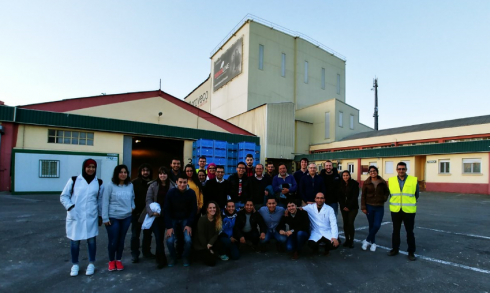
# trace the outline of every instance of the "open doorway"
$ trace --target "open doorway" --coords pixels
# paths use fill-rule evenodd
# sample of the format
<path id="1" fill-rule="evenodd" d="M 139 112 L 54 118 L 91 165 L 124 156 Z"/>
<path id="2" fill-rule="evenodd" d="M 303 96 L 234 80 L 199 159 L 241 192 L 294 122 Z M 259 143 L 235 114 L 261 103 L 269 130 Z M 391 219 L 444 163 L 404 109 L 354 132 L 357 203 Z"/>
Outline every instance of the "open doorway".
<path id="1" fill-rule="evenodd" d="M 183 156 L 184 141 L 175 139 L 167 139 L 151 137 L 132 137 L 131 166 L 131 178 L 133 179 L 138 176 L 138 169 L 141 164 L 148 163 L 152 166 L 153 175 L 153 179 L 156 179 L 159 166 L 164 166 L 170 169 L 172 158 L 176 157 L 182 160 Z"/>

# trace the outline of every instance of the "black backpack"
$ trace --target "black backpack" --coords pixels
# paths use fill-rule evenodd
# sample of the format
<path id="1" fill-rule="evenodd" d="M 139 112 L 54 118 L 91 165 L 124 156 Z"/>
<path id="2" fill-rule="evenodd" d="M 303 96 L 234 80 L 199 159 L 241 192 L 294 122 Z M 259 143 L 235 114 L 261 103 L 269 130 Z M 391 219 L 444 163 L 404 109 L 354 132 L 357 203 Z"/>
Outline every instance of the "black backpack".
<path id="1" fill-rule="evenodd" d="M 72 180 L 73 182 L 71 190 L 71 194 L 73 195 L 74 185 L 75 187 L 76 180 L 78 176 L 72 176 Z M 100 197 L 100 188 L 103 183 L 103 180 L 98 178 L 97 180 L 98 180 L 99 187 L 98 194 Z"/>

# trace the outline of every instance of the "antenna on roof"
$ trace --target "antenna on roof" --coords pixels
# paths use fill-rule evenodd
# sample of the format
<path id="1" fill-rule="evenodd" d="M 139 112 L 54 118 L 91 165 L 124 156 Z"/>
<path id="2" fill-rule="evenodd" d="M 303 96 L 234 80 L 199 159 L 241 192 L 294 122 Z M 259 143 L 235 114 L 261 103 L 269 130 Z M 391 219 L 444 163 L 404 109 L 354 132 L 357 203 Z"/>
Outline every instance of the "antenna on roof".
<path id="1" fill-rule="evenodd" d="M 377 91 L 378 85 L 378 80 L 376 77 L 373 82 L 373 86 L 375 95 L 375 101 L 374 116 L 373 114 L 374 120 L 374 128 L 377 132 L 378 128 L 378 95 Z"/>
<path id="2" fill-rule="evenodd" d="M 161 79 L 160 77 L 159 89 L 161 92 Z"/>

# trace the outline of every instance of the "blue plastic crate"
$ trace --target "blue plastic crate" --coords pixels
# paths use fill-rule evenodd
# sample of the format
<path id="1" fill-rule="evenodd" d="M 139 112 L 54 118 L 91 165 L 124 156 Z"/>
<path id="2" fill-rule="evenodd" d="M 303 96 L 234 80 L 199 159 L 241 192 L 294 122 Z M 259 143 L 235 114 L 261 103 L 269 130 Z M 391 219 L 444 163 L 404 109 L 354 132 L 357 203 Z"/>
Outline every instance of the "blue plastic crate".
<path id="1" fill-rule="evenodd" d="M 254 155 L 255 153 L 255 151 L 245 150 L 239 150 L 238 153 L 238 158 L 242 158 L 245 159 L 248 154 Z"/>
<path id="2" fill-rule="evenodd" d="M 255 151 L 258 152 L 260 152 L 261 148 L 261 146 L 260 145 L 256 145 L 255 147 Z"/>
<path id="3" fill-rule="evenodd" d="M 227 174 L 222 177 L 226 180 L 228 179 L 230 175 L 228 174 Z"/>
<path id="4" fill-rule="evenodd" d="M 217 149 L 221 149 L 226 150 L 227 148 L 227 142 L 223 141 L 214 141 L 214 148 Z"/>
<path id="5" fill-rule="evenodd" d="M 227 147 L 228 151 L 232 151 L 232 150 L 234 151 L 238 151 L 238 145 L 236 144 L 227 144 Z"/>
<path id="6" fill-rule="evenodd" d="M 236 166 L 236 165 L 238 162 L 237 158 L 229 158 L 228 156 L 227 163 L 225 163 L 229 166 Z"/>
<path id="7" fill-rule="evenodd" d="M 227 156 L 227 151 L 222 149 L 214 149 L 214 157 L 226 158 Z"/>
<path id="8" fill-rule="evenodd" d="M 234 166 L 229 166 L 224 169 L 226 169 L 225 172 L 227 174 L 232 174 L 236 172 L 236 167 Z"/>
<path id="9" fill-rule="evenodd" d="M 197 148 L 201 147 L 212 148 L 214 147 L 214 141 L 212 140 L 201 139 L 194 142 L 195 146 L 193 147 Z"/>
<path id="10" fill-rule="evenodd" d="M 241 150 L 248 150 L 255 151 L 255 145 L 256 147 L 255 143 L 246 142 L 242 142 L 238 144 L 238 149 Z"/>
<path id="11" fill-rule="evenodd" d="M 212 162 L 211 160 L 211 163 L 215 163 L 217 165 L 226 165 L 227 161 L 226 158 L 215 157 L 214 157 Z"/>
<path id="12" fill-rule="evenodd" d="M 238 156 L 238 151 L 228 151 L 227 153 L 227 157 L 230 158 L 235 158 L 235 160 Z"/>
<path id="13" fill-rule="evenodd" d="M 200 147 L 196 149 L 196 154 L 198 157 L 201 156 L 213 156 L 213 150 L 212 148 Z"/>

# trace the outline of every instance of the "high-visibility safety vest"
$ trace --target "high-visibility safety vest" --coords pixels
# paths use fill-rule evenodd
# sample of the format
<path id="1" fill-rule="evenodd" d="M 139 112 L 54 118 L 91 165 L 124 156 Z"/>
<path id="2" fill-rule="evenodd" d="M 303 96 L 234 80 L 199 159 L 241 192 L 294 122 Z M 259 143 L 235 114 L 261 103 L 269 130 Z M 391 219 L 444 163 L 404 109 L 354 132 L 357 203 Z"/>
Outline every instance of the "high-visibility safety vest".
<path id="1" fill-rule="evenodd" d="M 409 176 L 407 175 L 402 191 L 400 191 L 400 187 L 397 176 L 389 178 L 390 202 L 390 212 L 399 212 L 401 208 L 403 212 L 408 213 L 416 213 L 417 205 L 417 201 L 415 196 L 417 184 L 418 184 L 417 177 Z"/>

